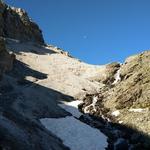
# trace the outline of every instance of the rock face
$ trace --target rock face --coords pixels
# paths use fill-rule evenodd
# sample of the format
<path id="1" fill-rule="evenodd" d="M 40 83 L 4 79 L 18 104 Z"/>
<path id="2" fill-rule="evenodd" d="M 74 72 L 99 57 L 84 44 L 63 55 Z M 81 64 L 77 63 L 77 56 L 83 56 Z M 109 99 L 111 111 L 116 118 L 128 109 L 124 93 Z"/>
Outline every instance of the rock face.
<path id="1" fill-rule="evenodd" d="M 117 72 L 120 74 L 118 74 L 119 80 L 116 82 L 112 82 L 108 84 L 106 82 L 106 85 L 102 88 L 100 92 L 94 95 L 87 95 L 84 100 L 84 102 L 81 107 L 82 111 L 84 111 L 92 102 L 92 98 L 95 96 L 99 97 L 98 98 L 97 102 L 95 105 L 96 108 L 92 107 L 89 107 L 88 110 L 89 114 L 101 118 L 101 116 L 105 116 L 105 118 L 109 118 L 112 122 L 121 124 L 123 126 L 129 127 L 134 130 L 131 134 L 127 132 L 124 134 L 130 134 L 130 139 L 128 135 L 128 141 L 130 141 L 135 147 L 139 144 L 140 145 L 136 148 L 143 149 L 149 149 L 150 145 L 149 138 L 147 138 L 147 135 L 150 135 L 150 116 L 149 118 L 150 112 L 150 51 L 146 51 L 142 53 L 128 58 L 127 58 L 124 64 L 121 65 Z M 138 142 L 133 141 L 134 137 L 138 137 Z M 145 137 L 141 136 L 138 135 L 143 134 L 144 136 Z M 96 109 L 96 111 L 93 110 Z"/>
<path id="2" fill-rule="evenodd" d="M 1 37 L 0 39 L 0 76 L 4 75 L 2 74 L 8 71 L 12 70 L 13 66 L 14 58 L 15 60 L 15 55 L 13 54 L 9 54 L 7 50 L 6 51 L 5 42 Z"/>
<path id="3" fill-rule="evenodd" d="M 117 86 L 113 88 L 115 94 L 113 98 L 116 105 L 116 109 L 128 108 L 132 107 L 137 108 L 149 108 L 150 106 L 150 88 L 149 90 L 150 82 L 150 52 L 148 51 L 145 52 L 135 56 L 129 57 L 121 67 L 120 70 L 120 75 L 122 80 Z"/>
<path id="4" fill-rule="evenodd" d="M 28 16 L 27 14 L 23 9 L 11 7 L 1 2 L 0 3 L 0 36 L 16 39 L 22 41 L 27 41 L 36 42 L 42 44 L 44 43 L 44 39 L 43 38 L 42 33 L 37 24 L 32 21 Z"/>
<path id="5" fill-rule="evenodd" d="M 111 108 L 112 107 L 115 109 L 132 108 L 130 107 L 137 108 L 149 108 L 150 106 L 150 100 L 149 102 L 150 96 L 150 88 L 149 90 L 150 82 L 150 51 L 146 51 L 138 55 L 132 56 L 126 59 L 125 63 L 118 67 L 120 79 L 121 80 L 117 82 L 119 83 L 114 84 L 114 79 L 116 77 L 112 77 L 113 76 L 115 75 L 111 69 L 108 70 L 113 73 L 109 74 L 110 79 L 111 77 L 113 78 L 109 84 L 106 81 L 106 85 L 101 93 L 104 97 L 106 102 L 105 103 L 106 106 Z M 115 68 L 115 67 L 116 66 L 112 67 Z"/>

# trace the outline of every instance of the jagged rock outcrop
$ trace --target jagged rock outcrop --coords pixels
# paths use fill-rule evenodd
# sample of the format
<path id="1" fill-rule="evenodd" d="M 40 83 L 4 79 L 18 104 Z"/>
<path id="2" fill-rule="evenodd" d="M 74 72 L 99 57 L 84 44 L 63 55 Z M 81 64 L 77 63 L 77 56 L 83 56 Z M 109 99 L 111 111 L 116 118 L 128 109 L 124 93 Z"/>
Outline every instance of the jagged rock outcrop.
<path id="1" fill-rule="evenodd" d="M 114 92 L 119 92 L 119 90 L 121 94 L 118 94 L 115 101 L 119 103 L 118 104 L 116 107 L 118 106 L 120 108 L 128 107 L 141 108 L 150 108 L 150 51 L 146 51 L 142 53 L 141 54 L 129 57 L 122 66 L 120 70 L 120 75 L 122 79 L 122 81 L 120 84 L 120 88 L 115 88 L 118 90 Z"/>
<path id="2" fill-rule="evenodd" d="M 28 16 L 27 14 L 23 9 L 11 7 L 7 5 L 0 1 L 0 36 L 16 39 L 21 41 L 25 41 L 36 42 L 42 44 L 44 44 L 44 40 L 42 34 L 42 33 L 37 24 L 32 21 Z"/>
<path id="3" fill-rule="evenodd" d="M 120 67 L 120 64 L 116 62 L 112 63 L 106 65 L 106 69 L 104 75 L 99 76 L 98 81 L 108 85 L 111 85 L 115 79 L 115 75 L 117 71 Z"/>

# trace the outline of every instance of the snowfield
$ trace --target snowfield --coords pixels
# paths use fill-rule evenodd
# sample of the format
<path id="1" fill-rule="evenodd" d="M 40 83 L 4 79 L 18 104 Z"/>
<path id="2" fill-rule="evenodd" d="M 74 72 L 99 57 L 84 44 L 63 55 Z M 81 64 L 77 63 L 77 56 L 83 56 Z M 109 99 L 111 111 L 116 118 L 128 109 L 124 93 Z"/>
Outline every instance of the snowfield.
<path id="1" fill-rule="evenodd" d="M 68 102 L 61 102 L 64 104 L 58 104 L 61 108 L 65 109 L 67 112 L 71 113 L 74 117 L 78 118 L 82 115 L 83 115 L 78 109 L 78 105 L 82 103 L 82 101 L 78 100 L 74 100 L 76 101 Z"/>
<path id="2" fill-rule="evenodd" d="M 62 104 L 58 104 L 59 106 L 72 114 L 74 116 L 68 116 L 64 118 L 46 118 L 40 119 L 41 123 L 50 131 L 62 140 L 64 145 L 68 146 L 71 150 L 104 150 L 107 146 L 107 137 L 97 129 L 93 128 L 86 124 L 82 122 L 75 118 L 79 118 L 82 114 L 83 115 L 78 109 L 78 105 L 83 102 L 82 101 L 76 100 L 77 101 L 67 102 L 62 102 Z"/>
<path id="3" fill-rule="evenodd" d="M 41 123 L 50 131 L 62 140 L 64 145 L 68 146 L 71 150 L 105 150 L 108 144 L 107 143 L 107 137 L 97 129 L 93 128 L 86 124 L 76 119 L 72 116 L 68 116 L 64 118 L 46 118 L 40 119 Z"/>

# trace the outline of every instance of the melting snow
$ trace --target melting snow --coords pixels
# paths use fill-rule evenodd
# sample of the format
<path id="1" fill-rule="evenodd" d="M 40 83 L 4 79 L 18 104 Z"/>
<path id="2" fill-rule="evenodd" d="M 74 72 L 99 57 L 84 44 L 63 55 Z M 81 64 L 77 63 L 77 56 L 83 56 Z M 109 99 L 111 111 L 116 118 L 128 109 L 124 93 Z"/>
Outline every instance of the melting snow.
<path id="1" fill-rule="evenodd" d="M 115 110 L 117 111 L 112 112 L 112 115 L 116 117 L 120 115 L 120 111 L 119 110 Z"/>
<path id="2" fill-rule="evenodd" d="M 93 98 L 92 104 L 90 104 L 90 105 L 85 107 L 84 109 L 84 113 L 89 113 L 88 107 L 89 109 L 92 105 L 94 111 L 96 112 L 96 110 L 95 106 L 97 102 L 98 98 L 99 97 L 95 96 Z"/>
<path id="3" fill-rule="evenodd" d="M 111 84 L 115 84 L 119 82 L 120 80 L 121 82 L 120 72 L 120 68 L 115 75 L 114 79 L 115 77 L 115 79 L 113 83 Z"/>
<path id="4" fill-rule="evenodd" d="M 73 117 L 74 116 L 68 116 L 64 118 L 46 118 L 40 119 L 41 123 L 50 131 L 57 136 L 63 141 L 64 145 L 68 146 L 71 150 L 105 150 L 108 144 L 107 143 L 107 137 L 97 129 L 93 128 L 86 124 L 81 122 Z"/>
<path id="5" fill-rule="evenodd" d="M 122 124 L 123 122 L 124 121 L 119 121 L 119 124 Z"/>
<path id="6" fill-rule="evenodd" d="M 78 118 L 82 115 L 83 115 L 78 109 L 78 105 L 82 103 L 82 101 L 78 100 L 70 102 L 63 102 L 63 104 L 57 104 L 62 108 L 66 110 L 66 111 L 71 113 L 73 116 Z"/>

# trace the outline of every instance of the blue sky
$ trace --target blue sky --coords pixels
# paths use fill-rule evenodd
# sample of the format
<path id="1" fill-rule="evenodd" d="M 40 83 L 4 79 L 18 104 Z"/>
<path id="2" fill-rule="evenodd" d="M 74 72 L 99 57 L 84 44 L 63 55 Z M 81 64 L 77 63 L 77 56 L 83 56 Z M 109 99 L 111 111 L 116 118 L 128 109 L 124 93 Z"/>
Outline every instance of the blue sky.
<path id="1" fill-rule="evenodd" d="M 127 57 L 133 54 L 139 53 L 141 51 L 150 49 L 150 0 L 23 0 L 4 0 L 9 4 L 13 6 L 24 8 L 28 13 L 31 18 L 39 25 L 43 32 L 44 37 L 46 42 L 50 44 L 55 45 L 68 51 L 74 56 L 88 63 L 95 64 L 103 64 L 118 61 L 122 62 Z"/>

